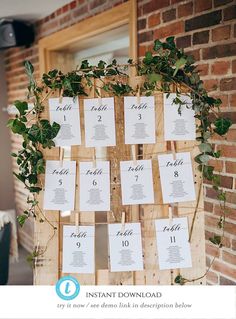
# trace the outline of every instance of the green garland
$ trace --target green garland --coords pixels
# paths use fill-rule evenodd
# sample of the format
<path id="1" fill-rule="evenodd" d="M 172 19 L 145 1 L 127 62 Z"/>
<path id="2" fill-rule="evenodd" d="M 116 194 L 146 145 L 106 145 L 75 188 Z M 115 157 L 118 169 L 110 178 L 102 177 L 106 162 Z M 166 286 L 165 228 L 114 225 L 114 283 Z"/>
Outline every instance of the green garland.
<path id="1" fill-rule="evenodd" d="M 42 189 L 38 175 L 45 173 L 45 162 L 41 148 L 51 148 L 55 146 L 53 139 L 57 136 L 60 126 L 56 123 L 50 124 L 48 120 L 41 118 L 41 114 L 44 110 L 44 102 L 53 91 L 59 91 L 62 96 L 74 97 L 79 96 L 86 96 L 87 88 L 94 89 L 99 97 L 101 89 L 115 96 L 136 95 L 138 90 L 147 97 L 157 91 L 171 93 L 174 86 L 177 96 L 173 102 L 179 106 L 178 110 L 181 115 L 181 108 L 186 106 L 179 97 L 183 88 L 185 88 L 192 100 L 196 118 L 200 123 L 197 127 L 197 141 L 199 141 L 199 153 L 195 158 L 203 178 L 210 181 L 220 203 L 221 211 L 218 227 L 222 231 L 222 235 L 214 235 L 209 241 L 221 248 L 223 244 L 225 219 L 226 215 L 226 194 L 220 187 L 220 174 L 214 174 L 214 167 L 208 164 L 210 159 L 217 159 L 221 156 L 220 151 L 214 152 L 210 139 L 214 134 L 225 135 L 232 124 L 230 120 L 221 116 L 220 111 L 221 100 L 209 96 L 197 71 L 194 58 L 176 47 L 174 37 L 168 37 L 164 43 L 158 40 L 154 41 L 153 53 L 148 51 L 143 59 L 136 62 L 129 59 L 126 65 L 118 65 L 115 59 L 108 66 L 104 61 L 100 61 L 97 66 L 91 66 L 87 60 L 83 61 L 80 67 L 73 71 L 65 74 L 56 69 L 44 74 L 38 85 L 33 76 L 34 68 L 29 61 L 24 62 L 29 81 L 27 101 L 15 101 L 14 105 L 17 109 L 18 113 L 15 118 L 8 121 L 8 126 L 14 134 L 19 134 L 23 137 L 22 149 L 17 153 L 11 153 L 16 159 L 20 171 L 14 174 L 24 185 L 33 196 L 28 198 L 29 209 L 17 218 L 22 227 L 25 221 L 31 216 L 37 218 L 42 222 L 46 220 L 45 216 L 38 206 L 37 195 Z M 138 76 L 143 76 L 144 80 L 143 85 L 134 90 L 127 82 L 128 77 L 125 72 L 131 68 L 135 68 Z M 175 282 L 181 284 L 199 279 L 188 280 L 180 275 L 175 278 Z M 99 79 L 100 87 L 94 86 L 94 79 Z M 33 108 L 29 110 L 28 102 L 33 101 Z M 104 77 L 109 77 L 110 81 L 104 81 Z M 195 209 L 194 220 L 197 212 L 197 208 Z M 37 256 L 35 251 L 33 257 Z"/>

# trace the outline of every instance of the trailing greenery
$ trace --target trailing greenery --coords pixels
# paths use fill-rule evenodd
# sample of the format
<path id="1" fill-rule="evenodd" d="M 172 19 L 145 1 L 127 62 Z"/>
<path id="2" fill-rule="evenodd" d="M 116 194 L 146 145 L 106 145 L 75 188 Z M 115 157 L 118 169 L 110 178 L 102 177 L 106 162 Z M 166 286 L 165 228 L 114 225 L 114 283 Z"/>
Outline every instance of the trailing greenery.
<path id="1" fill-rule="evenodd" d="M 214 244 L 221 247 L 223 243 L 224 233 L 226 194 L 220 186 L 220 175 L 214 173 L 214 167 L 208 164 L 210 159 L 218 159 L 221 155 L 219 151 L 215 152 L 210 140 L 214 133 L 222 136 L 227 133 L 232 123 L 229 119 L 223 117 L 220 112 L 221 100 L 210 97 L 205 89 L 195 64 L 194 58 L 175 46 L 174 37 L 168 37 L 164 43 L 159 40 L 154 41 L 153 51 L 148 51 L 143 59 L 136 61 L 128 60 L 127 65 L 120 65 L 114 60 L 108 66 L 104 61 L 100 61 L 97 66 L 93 66 L 86 60 L 75 70 L 65 74 L 56 69 L 44 74 L 41 80 L 37 83 L 33 75 L 34 69 L 30 61 L 25 62 L 26 72 L 29 78 L 28 95 L 28 101 L 17 101 L 13 103 L 19 112 L 14 119 L 9 120 L 8 125 L 13 133 L 21 135 L 23 139 L 22 148 L 17 154 L 12 154 L 16 159 L 20 171 L 14 174 L 33 195 L 33 199 L 28 198 L 29 209 L 18 218 L 21 227 L 29 216 L 39 217 L 42 222 L 46 219 L 42 212 L 37 216 L 35 207 L 39 208 L 36 195 L 42 190 L 39 175 L 44 173 L 45 165 L 42 149 L 55 146 L 53 140 L 56 136 L 60 128 L 57 123 L 50 124 L 48 120 L 41 118 L 44 107 L 44 102 L 51 93 L 57 91 L 63 96 L 75 97 L 80 96 L 87 96 L 89 90 L 94 89 L 98 97 L 102 90 L 115 96 L 134 95 L 139 93 L 149 96 L 158 91 L 168 93 L 175 92 L 177 96 L 173 102 L 178 105 L 180 115 L 183 107 L 191 107 L 180 99 L 182 91 L 191 97 L 195 116 L 198 121 L 197 130 L 197 140 L 199 144 L 199 153 L 195 158 L 203 178 L 211 182 L 220 203 L 221 211 L 218 226 L 223 235 L 215 235 L 209 240 Z M 127 72 L 134 67 L 138 76 L 142 76 L 143 80 L 142 85 L 133 88 L 129 85 Z M 175 282 L 181 284 L 189 280 L 177 275 Z M 29 101 L 33 101 L 33 108 L 29 109 Z"/>

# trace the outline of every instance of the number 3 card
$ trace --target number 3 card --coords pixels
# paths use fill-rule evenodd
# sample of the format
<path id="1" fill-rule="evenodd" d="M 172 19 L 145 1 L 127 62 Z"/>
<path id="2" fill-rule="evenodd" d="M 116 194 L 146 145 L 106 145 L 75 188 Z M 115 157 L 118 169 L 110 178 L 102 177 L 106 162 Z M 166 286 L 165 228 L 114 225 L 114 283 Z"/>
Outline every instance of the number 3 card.
<path id="1" fill-rule="evenodd" d="M 125 144 L 151 144 L 155 143 L 156 139 L 155 128 L 155 104 L 153 96 L 147 97 L 140 97 L 139 103 L 137 97 L 129 97 L 124 97 L 124 104 L 125 126 Z"/>
<path id="2" fill-rule="evenodd" d="M 110 211 L 110 165 L 109 161 L 96 161 L 96 167 L 94 167 L 93 162 L 80 162 L 80 195 L 80 211 Z"/>
<path id="3" fill-rule="evenodd" d="M 143 270 L 142 244 L 141 233 L 141 228 L 140 223 L 125 223 L 124 230 L 121 223 L 117 223 L 108 225 L 109 240 L 110 262 L 111 271 L 115 272 L 122 271 L 136 271 Z"/>
<path id="4" fill-rule="evenodd" d="M 174 159 L 172 154 L 168 154 L 158 155 L 158 160 L 160 173 L 161 185 L 162 191 L 163 203 L 173 203 L 178 202 L 193 201 L 196 199 L 195 195 L 195 191 L 190 153 L 186 152 L 187 153 L 176 153 L 176 159 Z"/>
<path id="5" fill-rule="evenodd" d="M 61 166 L 60 161 L 47 160 L 46 163 L 45 186 L 44 197 L 44 202 L 43 209 L 48 210 L 58 210 L 63 211 L 70 210 L 74 210 L 75 190 L 76 166 L 76 161 L 63 161 Z"/>

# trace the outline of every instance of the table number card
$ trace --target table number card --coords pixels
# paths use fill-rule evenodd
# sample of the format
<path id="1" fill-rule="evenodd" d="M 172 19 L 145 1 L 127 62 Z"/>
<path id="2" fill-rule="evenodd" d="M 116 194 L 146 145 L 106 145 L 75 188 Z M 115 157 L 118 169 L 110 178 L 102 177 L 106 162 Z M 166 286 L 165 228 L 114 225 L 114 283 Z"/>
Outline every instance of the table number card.
<path id="1" fill-rule="evenodd" d="M 80 162 L 80 186 L 81 184 L 80 191 L 80 211 L 110 211 L 110 163 L 107 161 L 96 161 L 96 167 L 94 167 L 93 162 Z"/>
<path id="2" fill-rule="evenodd" d="M 164 134 L 165 140 L 169 141 L 172 140 L 176 141 L 185 140 L 196 140 L 196 130 L 195 119 L 194 117 L 195 113 L 192 107 L 192 101 L 190 97 L 186 95 L 181 95 L 177 97 L 186 104 L 181 107 L 181 114 L 178 113 L 178 109 L 179 105 L 173 102 L 177 95 L 174 93 L 168 94 L 164 94 Z"/>
<path id="3" fill-rule="evenodd" d="M 155 220 L 157 246 L 159 265 L 160 270 L 169 269 L 183 268 L 187 268 L 192 267 L 191 255 L 191 251 L 190 244 L 188 240 L 189 236 L 188 227 L 188 221 L 186 217 L 181 218 L 174 218 L 170 224 L 170 219 L 165 219 Z"/>
<path id="4" fill-rule="evenodd" d="M 76 161 L 63 161 L 61 165 L 60 161 L 47 160 L 46 163 L 45 186 L 44 197 L 44 203 L 43 208 L 46 210 L 58 210 L 63 211 L 70 210 L 74 210 L 75 190 L 76 166 Z"/>
<path id="5" fill-rule="evenodd" d="M 84 102 L 85 131 L 85 141 L 86 147 L 94 147 L 115 146 L 116 144 L 115 122 L 114 107 L 114 98 L 107 98 L 97 99 L 99 98 L 91 99 L 85 99 Z"/>
<path id="6" fill-rule="evenodd" d="M 67 273 L 94 273 L 95 267 L 94 262 L 95 256 L 94 251 L 95 247 L 94 243 L 95 239 L 95 226 L 79 226 L 79 229 L 75 226 L 69 226 L 65 225 L 67 226 L 63 226 L 63 251 L 62 272 Z"/>
<path id="7" fill-rule="evenodd" d="M 151 144 L 156 142 L 155 125 L 155 105 L 154 96 L 148 97 L 140 97 L 140 102 L 138 103 L 137 97 L 124 97 L 124 105 L 125 127 L 125 144 Z"/>
<path id="8" fill-rule="evenodd" d="M 133 161 L 121 161 L 120 164 L 121 179 L 122 199 L 122 205 L 149 204 L 154 203 L 153 177 L 152 172 L 152 160 L 139 160 L 135 162 Z"/>
<path id="9" fill-rule="evenodd" d="M 196 200 L 195 191 L 191 159 L 189 151 L 185 153 L 176 153 L 176 159 L 174 159 L 172 154 L 168 154 L 158 155 L 158 159 L 160 174 L 161 185 L 162 191 L 163 203 L 170 203 L 192 201 Z"/>
<path id="10" fill-rule="evenodd" d="M 60 129 L 58 134 L 54 140 L 56 146 L 64 146 L 81 145 L 80 117 L 79 112 L 79 105 L 78 98 L 74 99 L 70 97 L 63 97 L 60 104 L 60 98 L 49 98 L 49 105 L 50 119 L 51 123 L 54 122 L 60 124 Z"/>
<path id="11" fill-rule="evenodd" d="M 110 267 L 112 272 L 125 271 L 136 271 L 143 270 L 142 244 L 141 233 L 141 228 L 140 223 L 126 223 L 124 229 L 123 228 L 121 223 L 116 224 L 109 224 L 108 227 L 109 240 L 110 262 Z"/>

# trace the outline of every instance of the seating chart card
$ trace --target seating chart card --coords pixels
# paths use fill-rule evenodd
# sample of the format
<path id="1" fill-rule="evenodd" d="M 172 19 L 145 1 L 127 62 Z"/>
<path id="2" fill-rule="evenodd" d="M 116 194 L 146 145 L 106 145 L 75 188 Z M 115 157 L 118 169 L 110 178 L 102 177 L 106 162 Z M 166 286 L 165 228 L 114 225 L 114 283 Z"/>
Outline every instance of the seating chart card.
<path id="1" fill-rule="evenodd" d="M 159 266 L 160 270 L 169 269 L 183 268 L 187 268 L 192 267 L 191 253 L 191 249 L 190 244 L 188 240 L 189 236 L 188 227 L 188 221 L 186 217 L 181 218 L 174 218 L 170 224 L 170 219 L 163 219 L 155 220 L 157 246 Z"/>
<path id="2" fill-rule="evenodd" d="M 156 142 L 155 123 L 155 102 L 153 96 L 147 97 L 140 97 L 140 101 L 135 97 L 127 96 L 129 97 L 124 97 L 124 105 L 125 127 L 125 144 L 151 144 Z"/>
<path id="3" fill-rule="evenodd" d="M 80 162 L 79 166 L 80 176 L 80 211 L 110 211 L 110 165 L 109 161 L 96 161 L 96 167 L 94 167 L 93 162 Z"/>
<path id="4" fill-rule="evenodd" d="M 112 272 L 125 271 L 136 271 L 143 270 L 142 242 L 141 235 L 141 228 L 140 223 L 126 223 L 123 228 L 121 222 L 116 224 L 109 224 L 108 227 L 109 240 L 110 260 L 110 267 Z"/>
<path id="5" fill-rule="evenodd" d="M 194 117 L 195 113 L 192 107 L 192 101 L 190 97 L 186 95 L 180 95 L 178 98 L 186 104 L 181 107 L 181 114 L 179 114 L 178 109 L 179 105 L 173 102 L 177 95 L 174 93 L 168 94 L 164 94 L 164 136 L 165 140 L 169 141 L 174 140 L 172 141 L 189 140 L 196 140 L 196 126 Z"/>
<path id="6" fill-rule="evenodd" d="M 154 203 L 153 177 L 152 172 L 152 160 L 139 160 L 135 162 L 133 161 L 121 161 L 120 164 L 121 181 L 122 197 L 122 205 L 149 204 Z"/>
<path id="7" fill-rule="evenodd" d="M 67 273 L 94 273 L 95 269 L 94 261 L 95 259 L 95 253 L 94 255 L 95 245 L 94 243 L 95 239 L 95 226 L 78 226 L 80 227 L 73 226 L 69 226 L 65 225 L 63 228 L 63 251 L 62 272 Z"/>
<path id="8" fill-rule="evenodd" d="M 60 129 L 58 134 L 54 140 L 56 146 L 64 146 L 81 145 L 81 137 L 80 122 L 79 103 L 78 98 L 63 97 L 60 104 L 60 98 L 49 98 L 49 105 L 50 119 L 51 123 L 54 122 L 60 124 Z"/>
<path id="9" fill-rule="evenodd" d="M 76 165 L 76 161 L 63 161 L 61 164 L 60 161 L 46 160 L 46 166 L 45 183 L 44 200 L 43 209 L 48 210 L 58 210 L 63 211 L 70 210 L 74 210 L 75 192 Z"/>
<path id="10" fill-rule="evenodd" d="M 162 191 L 163 203 L 170 203 L 181 202 L 192 201 L 196 200 L 191 159 L 189 151 L 185 153 L 176 153 L 176 159 L 174 159 L 172 154 L 168 154 L 158 155 L 161 185 Z"/>
<path id="11" fill-rule="evenodd" d="M 97 99 L 99 98 L 89 99 L 84 99 L 84 108 L 85 130 L 85 141 L 86 147 L 95 147 L 116 146 L 115 118 L 114 111 L 114 97 L 106 98 Z"/>

